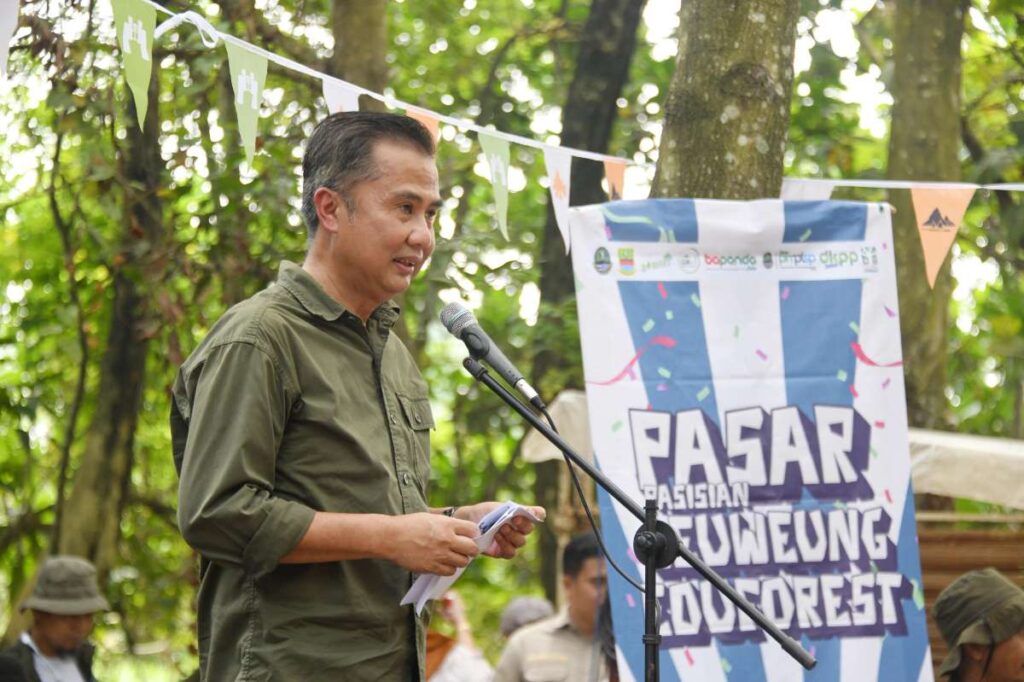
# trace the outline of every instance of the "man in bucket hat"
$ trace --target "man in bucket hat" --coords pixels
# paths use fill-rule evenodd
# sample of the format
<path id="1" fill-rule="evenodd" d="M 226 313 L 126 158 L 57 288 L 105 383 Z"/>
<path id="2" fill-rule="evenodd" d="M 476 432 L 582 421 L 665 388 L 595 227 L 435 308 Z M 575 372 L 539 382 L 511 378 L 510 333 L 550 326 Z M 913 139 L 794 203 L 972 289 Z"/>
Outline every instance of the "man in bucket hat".
<path id="1" fill-rule="evenodd" d="M 19 642 L 4 653 L 4 658 L 18 660 L 27 680 L 34 682 L 96 682 L 91 670 L 93 647 L 86 641 L 93 628 L 93 614 L 109 609 L 109 604 L 99 592 L 94 565 L 83 559 L 71 556 L 55 556 L 46 560 L 40 571 L 33 592 L 21 605 L 21 610 L 32 609 L 33 623 L 27 632 L 22 633 Z"/>
<path id="2" fill-rule="evenodd" d="M 1024 682 L 1024 591 L 993 568 L 968 572 L 958 578 L 939 595 L 934 607 L 934 618 L 950 650 L 939 669 L 940 675 L 949 676 L 952 682 Z"/>

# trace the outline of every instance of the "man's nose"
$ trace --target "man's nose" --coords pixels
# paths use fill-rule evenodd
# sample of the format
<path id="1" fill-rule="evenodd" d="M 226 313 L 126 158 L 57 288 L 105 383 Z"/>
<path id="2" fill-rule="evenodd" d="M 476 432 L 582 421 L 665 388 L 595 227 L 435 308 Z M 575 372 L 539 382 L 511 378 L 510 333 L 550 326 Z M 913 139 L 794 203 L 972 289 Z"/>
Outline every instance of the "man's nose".
<path id="1" fill-rule="evenodd" d="M 434 235 L 432 221 L 425 216 L 416 221 L 408 237 L 408 243 L 423 246 L 428 245 L 432 245 L 434 241 Z"/>

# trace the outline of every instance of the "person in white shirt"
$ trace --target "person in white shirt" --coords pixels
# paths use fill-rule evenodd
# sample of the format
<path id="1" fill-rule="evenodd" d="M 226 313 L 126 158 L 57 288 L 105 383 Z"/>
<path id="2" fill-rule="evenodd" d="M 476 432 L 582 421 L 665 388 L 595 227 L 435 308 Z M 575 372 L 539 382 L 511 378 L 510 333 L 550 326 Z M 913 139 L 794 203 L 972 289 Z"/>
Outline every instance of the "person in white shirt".
<path id="1" fill-rule="evenodd" d="M 93 629 L 94 614 L 109 609 L 109 604 L 99 592 L 94 565 L 83 559 L 70 556 L 55 556 L 48 559 L 40 570 L 34 590 L 21 606 L 21 610 L 32 609 L 33 621 L 29 630 L 21 634 L 19 642 L 2 654 L 6 662 L 13 660 L 20 664 L 24 678 L 30 682 L 96 682 L 92 672 L 93 647 L 87 640 Z"/>

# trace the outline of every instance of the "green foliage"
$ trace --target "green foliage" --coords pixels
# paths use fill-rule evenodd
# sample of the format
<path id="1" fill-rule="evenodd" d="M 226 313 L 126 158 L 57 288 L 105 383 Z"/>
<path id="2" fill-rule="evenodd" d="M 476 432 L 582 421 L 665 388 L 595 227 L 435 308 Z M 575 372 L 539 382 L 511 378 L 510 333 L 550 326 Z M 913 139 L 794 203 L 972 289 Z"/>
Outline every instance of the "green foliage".
<path id="1" fill-rule="evenodd" d="M 306 236 L 297 211 L 301 142 L 324 113 L 317 81 L 271 66 L 254 168 L 245 174 L 223 48 L 206 50 L 193 28 L 184 25 L 158 42 L 163 242 L 143 245 L 124 214 L 126 130 L 138 123 L 130 116 L 109 16 L 76 3 L 22 2 L 22 12 L 41 21 L 16 35 L 7 94 L 0 96 L 1 156 L 8 161 L 0 187 L 0 538 L 0 595 L 10 612 L 39 558 L 51 549 L 62 453 L 68 451 L 67 497 L 96 405 L 96 393 L 110 325 L 114 276 L 128 275 L 143 285 L 148 358 L 128 501 L 120 520 L 121 538 L 107 593 L 114 607 L 98 628 L 106 679 L 172 679 L 193 670 L 195 557 L 175 530 L 176 478 L 170 458 L 167 394 L 178 366 L 226 308 L 272 282 L 281 259 L 302 260 Z M 529 500 L 534 470 L 518 457 L 525 424 L 459 367 L 464 351 L 435 322 L 442 301 L 467 298 L 512 359 L 529 375 L 536 348 L 562 348 L 579 359 L 574 303 L 537 306 L 539 265 L 547 198 L 541 154 L 533 149 L 513 145 L 512 164 L 526 184 L 510 196 L 510 241 L 504 244 L 495 229 L 489 181 L 477 173 L 478 150 L 471 136 L 446 126 L 439 161 L 445 203 L 431 269 L 416 281 L 403 302 L 412 343 L 431 387 L 437 423 L 431 501 L 437 507 L 489 498 Z M 389 92 L 403 101 L 542 141 L 556 139 L 560 108 L 575 65 L 576 40 L 589 4 L 583 0 L 499 0 L 483 3 L 432 0 L 389 3 Z M 1016 194 L 976 198 L 958 243 L 961 261 L 977 264 L 955 301 L 949 389 L 951 419 L 962 431 L 1021 436 L 1020 399 L 1024 365 L 1021 261 L 1024 215 Z M 815 23 L 842 3 L 807 1 L 799 37 L 810 42 L 811 67 L 796 77 L 786 171 L 794 176 L 877 177 L 883 173 L 886 140 L 861 126 L 858 104 L 844 95 L 844 73 L 887 75 L 889 2 L 866 13 L 857 26 L 862 48 L 852 58 L 815 39 Z M 981 152 L 964 157 L 965 178 L 980 181 L 1021 181 L 1023 60 L 1015 3 L 991 1 L 973 11 L 965 47 L 964 119 Z M 656 135 L 675 61 L 640 40 L 610 151 L 646 163 L 657 160 Z M 530 545 L 522 561 L 476 561 L 459 583 L 480 643 L 491 657 L 499 650 L 496 622 L 504 603 L 515 593 L 537 592 L 535 547 Z M 324 60 L 329 53 L 330 3 L 277 0 L 255 24 L 225 22 L 221 4 L 206 0 L 189 4 L 229 32 L 261 44 L 253 26 L 265 20 Z M 578 359 L 547 375 L 539 387 L 546 396 L 583 382 Z M 849 196 L 879 198 L 860 189 Z M 283 54 L 288 45 L 264 45 Z"/>

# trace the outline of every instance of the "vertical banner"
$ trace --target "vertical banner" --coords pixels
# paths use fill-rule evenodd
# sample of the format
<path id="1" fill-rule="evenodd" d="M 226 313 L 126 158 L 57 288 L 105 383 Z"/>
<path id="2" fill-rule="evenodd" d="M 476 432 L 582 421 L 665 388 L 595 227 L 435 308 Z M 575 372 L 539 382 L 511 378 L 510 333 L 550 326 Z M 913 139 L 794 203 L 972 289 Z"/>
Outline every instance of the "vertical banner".
<path id="1" fill-rule="evenodd" d="M 479 132 L 478 138 L 486 159 L 495 199 L 496 216 L 501 234 L 508 241 L 507 215 L 508 209 L 508 169 L 510 161 L 510 145 L 507 139 L 489 134 L 485 132 Z"/>
<path id="2" fill-rule="evenodd" d="M 232 83 L 235 95 L 235 104 L 239 130 L 246 153 L 247 162 L 251 165 L 254 157 L 260 106 L 267 70 L 267 62 L 266 58 L 232 42 L 224 42 L 228 55 Z"/>
<path id="3" fill-rule="evenodd" d="M 544 145 L 544 152 L 545 164 L 556 222 L 564 242 L 567 255 L 570 248 L 570 238 L 568 222 L 568 215 L 570 195 L 572 154 L 566 149 Z"/>
<path id="4" fill-rule="evenodd" d="M 329 112 L 333 114 L 342 111 L 358 111 L 360 91 L 347 83 L 330 77 L 326 77 L 322 79 L 324 97 Z"/>
<path id="5" fill-rule="evenodd" d="M 926 270 L 929 286 L 933 288 L 939 271 L 954 241 L 966 210 L 976 190 L 974 186 L 959 188 L 916 186 L 910 189 L 916 222 L 923 249 Z"/>
<path id="6" fill-rule="evenodd" d="M 124 60 L 126 79 L 134 98 L 140 128 L 143 127 L 148 107 L 148 89 L 152 71 L 152 42 L 155 25 L 155 8 L 141 0 L 112 0 L 112 4 L 119 47 Z"/>
<path id="7" fill-rule="evenodd" d="M 682 560 L 659 572 L 662 680 L 713 682 L 930 682 L 932 677 L 912 495 L 891 220 L 887 204 L 766 200 L 749 202 L 667 199 L 621 202 L 571 209 L 572 251 L 592 440 L 599 467 L 635 500 L 656 499 L 660 517 L 675 528 L 686 545 L 817 658 L 818 666 L 808 673 Z M 609 570 L 610 598 L 623 679 L 643 680 L 643 596 Z M 604 542 L 636 580 L 643 582 L 643 568 L 629 551 L 639 522 L 603 493 L 600 497 Z"/>

